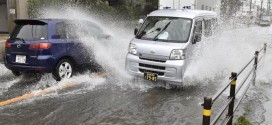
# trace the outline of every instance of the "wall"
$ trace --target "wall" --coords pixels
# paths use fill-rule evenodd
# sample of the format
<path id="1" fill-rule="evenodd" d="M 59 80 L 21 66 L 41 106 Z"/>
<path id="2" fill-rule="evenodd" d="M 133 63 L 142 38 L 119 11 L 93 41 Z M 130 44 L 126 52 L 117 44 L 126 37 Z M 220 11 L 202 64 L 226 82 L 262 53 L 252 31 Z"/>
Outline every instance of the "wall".
<path id="1" fill-rule="evenodd" d="M 16 0 L 16 7 L 17 15 L 17 19 L 25 19 L 29 17 L 27 11 L 27 0 Z"/>
<path id="2" fill-rule="evenodd" d="M 219 6 L 220 0 L 197 0 L 197 4 L 196 2 L 197 6 L 197 9 L 202 10 L 209 10 L 214 11 L 216 8 L 218 4 Z"/>
<path id="3" fill-rule="evenodd" d="M 8 15 L 8 30 L 10 33 L 13 29 L 14 25 L 14 20 L 17 19 L 24 19 L 28 18 L 27 9 L 27 0 L 9 0 L 7 1 Z M 12 13 L 8 12 L 12 9 L 15 9 L 15 13 Z"/>
<path id="4" fill-rule="evenodd" d="M 159 8 L 162 9 L 163 9 L 163 7 L 167 6 L 172 8 L 173 9 L 181 9 L 185 6 L 191 6 L 191 9 L 206 10 L 215 10 L 216 8 L 216 7 L 220 1 L 221 0 L 159 0 Z M 196 9 L 195 7 L 196 5 Z"/>
<path id="5" fill-rule="evenodd" d="M 8 32 L 8 28 L 7 23 L 8 23 L 7 12 L 7 5 L 5 4 L 0 4 L 0 33 L 4 32 Z"/>
<path id="6" fill-rule="evenodd" d="M 3 61 L 4 51 L 5 47 L 4 49 L 5 45 L 5 42 L 0 42 L 0 63 L 4 62 Z"/>
<path id="7" fill-rule="evenodd" d="M 171 9 L 181 9 L 185 6 L 191 6 L 192 10 L 194 7 L 194 0 L 159 0 L 159 8 L 162 9 L 164 8 L 162 7 L 171 7 Z"/>

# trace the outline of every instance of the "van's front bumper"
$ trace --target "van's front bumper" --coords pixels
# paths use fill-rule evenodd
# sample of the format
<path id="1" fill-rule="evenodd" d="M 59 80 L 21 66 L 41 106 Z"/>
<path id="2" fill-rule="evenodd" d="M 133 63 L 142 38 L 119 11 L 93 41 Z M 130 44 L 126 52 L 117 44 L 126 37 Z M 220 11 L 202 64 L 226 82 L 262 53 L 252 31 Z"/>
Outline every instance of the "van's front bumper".
<path id="1" fill-rule="evenodd" d="M 126 70 L 132 75 L 144 78 L 144 74 L 145 72 L 149 72 L 158 74 L 158 80 L 160 80 L 174 82 L 173 84 L 182 85 L 185 68 L 185 61 L 183 60 L 166 60 L 165 62 L 161 62 L 149 60 L 140 59 L 137 55 L 127 54 L 126 61 Z"/>

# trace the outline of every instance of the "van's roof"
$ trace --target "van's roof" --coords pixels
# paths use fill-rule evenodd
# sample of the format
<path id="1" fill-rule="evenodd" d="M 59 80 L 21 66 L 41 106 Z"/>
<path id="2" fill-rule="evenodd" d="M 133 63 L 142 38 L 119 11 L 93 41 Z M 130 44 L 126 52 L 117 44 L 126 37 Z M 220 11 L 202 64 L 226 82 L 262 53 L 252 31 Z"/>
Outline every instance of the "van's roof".
<path id="1" fill-rule="evenodd" d="M 182 9 L 183 10 L 169 9 L 163 9 L 161 10 L 157 10 L 152 12 L 147 16 L 156 16 L 173 17 L 179 17 L 188 18 L 192 19 L 200 16 L 211 16 L 216 17 L 217 15 L 216 13 L 212 11 L 198 10 Z"/>

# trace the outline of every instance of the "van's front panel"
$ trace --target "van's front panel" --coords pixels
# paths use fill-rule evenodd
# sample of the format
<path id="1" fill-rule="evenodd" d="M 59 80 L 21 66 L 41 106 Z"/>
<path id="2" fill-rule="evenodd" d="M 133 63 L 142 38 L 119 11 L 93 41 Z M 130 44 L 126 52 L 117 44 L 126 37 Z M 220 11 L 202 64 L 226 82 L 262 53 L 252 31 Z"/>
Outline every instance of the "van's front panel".
<path id="1" fill-rule="evenodd" d="M 183 77 L 186 63 L 184 59 L 177 59 L 179 60 L 170 59 L 170 56 L 173 50 L 180 50 L 185 47 L 186 43 L 173 43 L 157 42 L 146 40 L 145 40 L 134 39 L 130 42 L 137 47 L 137 54 L 134 54 L 128 53 L 126 59 L 126 69 L 130 74 L 143 78 L 145 73 L 149 73 L 156 74 L 158 80 L 162 80 L 176 82 L 176 84 L 180 85 L 183 81 Z"/>
<path id="2" fill-rule="evenodd" d="M 132 40 L 129 47 L 129 52 L 126 59 L 126 69 L 130 74 L 144 78 L 146 73 L 150 74 L 155 74 L 158 80 L 172 81 L 179 85 L 182 85 L 184 72 L 185 71 L 186 63 L 185 58 L 188 44 L 190 44 L 191 36 L 193 20 L 192 19 L 175 17 L 167 17 L 151 16 L 146 19 L 138 33 L 136 35 L 135 39 Z"/>
<path id="3" fill-rule="evenodd" d="M 144 73 L 153 73 L 158 75 L 158 80 L 164 80 L 168 81 L 177 82 L 181 83 L 183 79 L 184 67 L 185 63 L 184 60 L 173 60 L 159 59 L 155 59 L 148 57 L 144 57 L 131 54 L 127 54 L 126 63 L 126 67 L 127 71 L 131 74 L 139 77 L 144 78 Z"/>

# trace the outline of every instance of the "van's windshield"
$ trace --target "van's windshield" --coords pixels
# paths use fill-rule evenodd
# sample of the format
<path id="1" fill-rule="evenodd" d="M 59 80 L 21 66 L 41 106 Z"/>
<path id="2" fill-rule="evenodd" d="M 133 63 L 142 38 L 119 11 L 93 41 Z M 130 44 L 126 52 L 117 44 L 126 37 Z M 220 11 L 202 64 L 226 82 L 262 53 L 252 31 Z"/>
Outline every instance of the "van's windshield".
<path id="1" fill-rule="evenodd" d="M 189 38 L 192 25 L 192 21 L 191 19 L 172 17 L 148 17 L 144 23 L 143 24 L 140 30 L 136 36 L 136 38 L 146 40 L 152 40 L 157 41 L 168 42 L 183 43 L 187 42 Z"/>

